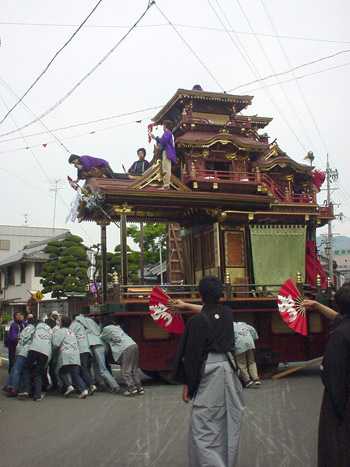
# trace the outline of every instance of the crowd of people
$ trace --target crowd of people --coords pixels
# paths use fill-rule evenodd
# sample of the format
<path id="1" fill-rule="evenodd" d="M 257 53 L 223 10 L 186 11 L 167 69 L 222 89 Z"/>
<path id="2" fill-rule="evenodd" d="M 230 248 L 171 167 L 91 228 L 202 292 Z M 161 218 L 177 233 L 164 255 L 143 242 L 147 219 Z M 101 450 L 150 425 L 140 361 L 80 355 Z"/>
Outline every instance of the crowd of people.
<path id="1" fill-rule="evenodd" d="M 27 399 L 32 397 L 34 401 L 41 401 L 48 390 L 61 392 L 66 398 L 75 392 L 79 393 L 79 398 L 83 399 L 92 394 L 98 389 L 107 390 L 113 394 L 120 394 L 127 396 L 143 395 L 144 391 L 140 379 L 138 346 L 129 335 L 125 333 L 113 316 L 106 317 L 100 325 L 92 318 L 83 314 L 76 315 L 73 320 L 68 316 L 61 316 L 56 312 L 52 312 L 48 318 L 43 321 L 36 320 L 32 314 L 27 314 L 26 319 L 22 313 L 16 312 L 5 341 L 9 354 L 9 375 L 3 391 L 10 397 L 16 397 L 20 399 Z M 119 364 L 125 387 L 122 389 L 112 374 L 111 363 Z"/>
<path id="2" fill-rule="evenodd" d="M 244 406 L 242 394 L 243 386 L 247 388 L 259 388 L 261 384 L 258 374 L 254 356 L 255 341 L 258 337 L 254 328 L 245 323 L 234 322 L 232 310 L 219 302 L 223 292 L 223 284 L 216 277 L 207 277 L 200 280 L 199 291 L 203 305 L 196 305 L 177 300 L 172 305 L 174 310 L 189 310 L 196 313 L 188 321 L 180 341 L 175 363 L 174 380 L 183 383 L 182 397 L 184 402 L 192 402 L 189 435 L 189 466 L 194 467 L 212 466 L 219 467 L 234 467 L 238 456 L 241 423 Z M 20 313 L 16 313 L 7 338 L 10 361 L 10 373 L 5 389 L 7 395 L 28 399 L 31 395 L 36 402 L 43 398 L 43 388 L 58 388 L 66 397 L 77 390 L 81 399 L 96 391 L 97 385 L 107 388 L 111 393 L 135 396 L 144 393 L 139 376 L 138 363 L 138 346 L 122 329 L 111 316 L 106 317 L 101 326 L 92 318 L 81 313 L 72 319 L 52 313 L 44 322 L 36 322 L 31 314 L 25 319 Z M 349 467 L 350 449 L 350 283 L 340 288 L 335 295 L 336 311 L 312 300 L 304 300 L 303 305 L 306 309 L 317 311 L 333 322 L 333 328 L 326 348 L 321 371 L 324 392 L 319 425 L 319 467 Z M 119 363 L 126 387 L 122 390 L 108 367 L 109 361 Z"/>

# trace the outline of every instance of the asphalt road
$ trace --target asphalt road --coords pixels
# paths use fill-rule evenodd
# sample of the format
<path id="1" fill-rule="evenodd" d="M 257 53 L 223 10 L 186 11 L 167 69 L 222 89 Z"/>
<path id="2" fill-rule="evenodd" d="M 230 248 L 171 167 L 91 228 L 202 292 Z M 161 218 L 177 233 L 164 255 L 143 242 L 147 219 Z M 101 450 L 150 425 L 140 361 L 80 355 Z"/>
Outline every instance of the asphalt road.
<path id="1" fill-rule="evenodd" d="M 163 384 L 146 385 L 146 394 L 131 399 L 99 392 L 86 400 L 68 399 L 52 395 L 40 402 L 19 401 L 0 395 L 0 467 L 183 467 L 187 466 L 186 451 L 186 437 L 190 406 L 180 402 L 181 387 Z M 317 370 L 310 369 L 279 381 L 265 381 L 260 389 L 245 389 L 246 410 L 241 439 L 240 457 L 237 467 L 316 467 L 317 426 L 322 389 Z M 5 370 L 0 368 L 0 383 L 4 382 Z"/>

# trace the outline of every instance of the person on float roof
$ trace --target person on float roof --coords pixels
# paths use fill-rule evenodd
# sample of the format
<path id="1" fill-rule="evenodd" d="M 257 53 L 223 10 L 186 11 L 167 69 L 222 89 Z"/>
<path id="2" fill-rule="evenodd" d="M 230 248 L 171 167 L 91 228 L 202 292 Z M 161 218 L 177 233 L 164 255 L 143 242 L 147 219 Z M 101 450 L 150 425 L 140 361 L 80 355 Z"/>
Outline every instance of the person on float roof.
<path id="1" fill-rule="evenodd" d="M 73 164 L 78 170 L 77 177 L 77 182 L 83 179 L 87 179 L 91 177 L 114 178 L 114 173 L 111 168 L 108 162 L 103 159 L 85 155 L 81 156 L 71 154 L 68 160 L 69 164 Z"/>
<path id="2" fill-rule="evenodd" d="M 164 132 L 161 137 L 157 137 L 150 133 L 151 138 L 155 140 L 159 145 L 162 156 L 162 163 L 163 181 L 164 189 L 169 189 L 170 187 L 171 172 L 172 164 L 176 164 L 176 157 L 175 144 L 174 137 L 172 131 L 173 125 L 172 121 L 168 120 L 163 120 L 163 128 Z"/>
<path id="3" fill-rule="evenodd" d="M 143 148 L 139 148 L 137 151 L 138 160 L 134 162 L 131 166 L 128 171 L 128 175 L 129 174 L 133 176 L 140 176 L 149 168 L 151 164 L 145 159 L 146 157 L 146 150 Z"/>

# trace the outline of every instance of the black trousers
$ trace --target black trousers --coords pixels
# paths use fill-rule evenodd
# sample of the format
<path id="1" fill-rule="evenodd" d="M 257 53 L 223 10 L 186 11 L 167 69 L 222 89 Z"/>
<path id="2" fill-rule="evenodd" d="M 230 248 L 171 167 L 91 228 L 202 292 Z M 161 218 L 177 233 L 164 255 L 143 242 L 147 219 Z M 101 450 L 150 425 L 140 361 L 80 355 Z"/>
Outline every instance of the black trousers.
<path id="1" fill-rule="evenodd" d="M 91 371 L 92 363 L 92 355 L 88 352 L 84 353 L 81 353 L 80 356 L 81 364 L 80 371 L 80 375 L 83 380 L 88 387 L 90 387 L 93 383 Z"/>
<path id="2" fill-rule="evenodd" d="M 41 395 L 43 385 L 46 381 L 46 369 L 48 361 L 48 357 L 40 352 L 34 351 L 29 351 L 27 357 L 26 364 L 23 376 L 23 388 L 25 392 L 31 393 L 33 382 L 33 395 L 34 399 L 39 398 Z"/>
<path id="3" fill-rule="evenodd" d="M 80 392 L 84 391 L 87 387 L 83 379 L 81 378 L 80 373 L 80 369 L 79 365 L 65 365 L 60 368 L 59 372 L 62 379 L 66 386 L 70 386 L 70 382 L 66 379 L 68 374 L 70 375 L 73 386 L 77 388 Z"/>

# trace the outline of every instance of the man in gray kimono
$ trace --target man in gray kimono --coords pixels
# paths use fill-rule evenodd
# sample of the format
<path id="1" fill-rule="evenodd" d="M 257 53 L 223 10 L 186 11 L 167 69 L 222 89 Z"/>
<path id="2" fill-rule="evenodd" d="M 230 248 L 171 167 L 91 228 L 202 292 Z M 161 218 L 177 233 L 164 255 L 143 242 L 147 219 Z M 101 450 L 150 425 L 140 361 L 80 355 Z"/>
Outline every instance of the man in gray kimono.
<path id="1" fill-rule="evenodd" d="M 122 376 L 127 386 L 126 392 L 122 393 L 126 396 L 143 395 L 145 390 L 142 388 L 139 373 L 139 351 L 138 346 L 132 338 L 122 330 L 122 328 L 114 322 L 113 318 L 109 318 L 105 323 L 101 336 L 102 340 L 110 347 L 113 357 L 114 363 L 120 363 Z"/>
<path id="2" fill-rule="evenodd" d="M 17 395 L 21 398 L 27 398 L 31 392 L 31 376 L 33 376 L 33 397 L 34 401 L 41 401 L 45 395 L 42 392 L 42 386 L 46 379 L 48 363 L 52 354 L 52 337 L 53 333 L 50 325 L 42 322 L 40 322 L 36 325 L 31 344 L 29 345 L 27 358 L 23 375 L 23 384 L 24 390 Z"/>
<path id="3" fill-rule="evenodd" d="M 64 395 L 67 397 L 77 388 L 80 392 L 79 398 L 84 399 L 87 397 L 88 393 L 87 387 L 80 375 L 80 357 L 78 344 L 76 336 L 72 330 L 69 327 L 71 323 L 71 319 L 67 316 L 63 316 L 61 320 L 61 328 L 56 330 L 53 334 L 52 344 L 54 349 L 58 350 L 57 368 L 61 378 L 65 384 L 66 388 Z M 69 381 L 67 378 L 68 374 L 70 377 Z"/>
<path id="4" fill-rule="evenodd" d="M 94 358 L 100 375 L 112 393 L 119 393 L 120 388 L 118 384 L 114 378 L 108 370 L 106 366 L 105 353 L 105 348 L 104 343 L 101 338 L 101 330 L 98 324 L 92 319 L 81 314 L 74 319 L 79 323 L 85 328 L 90 349 Z"/>
<path id="5" fill-rule="evenodd" d="M 93 382 L 91 371 L 92 361 L 92 356 L 88 341 L 87 334 L 86 330 L 83 325 L 74 319 L 71 324 L 70 328 L 76 336 L 78 344 L 80 356 L 80 373 L 82 378 L 88 387 L 90 394 L 93 394 L 97 389 Z"/>

